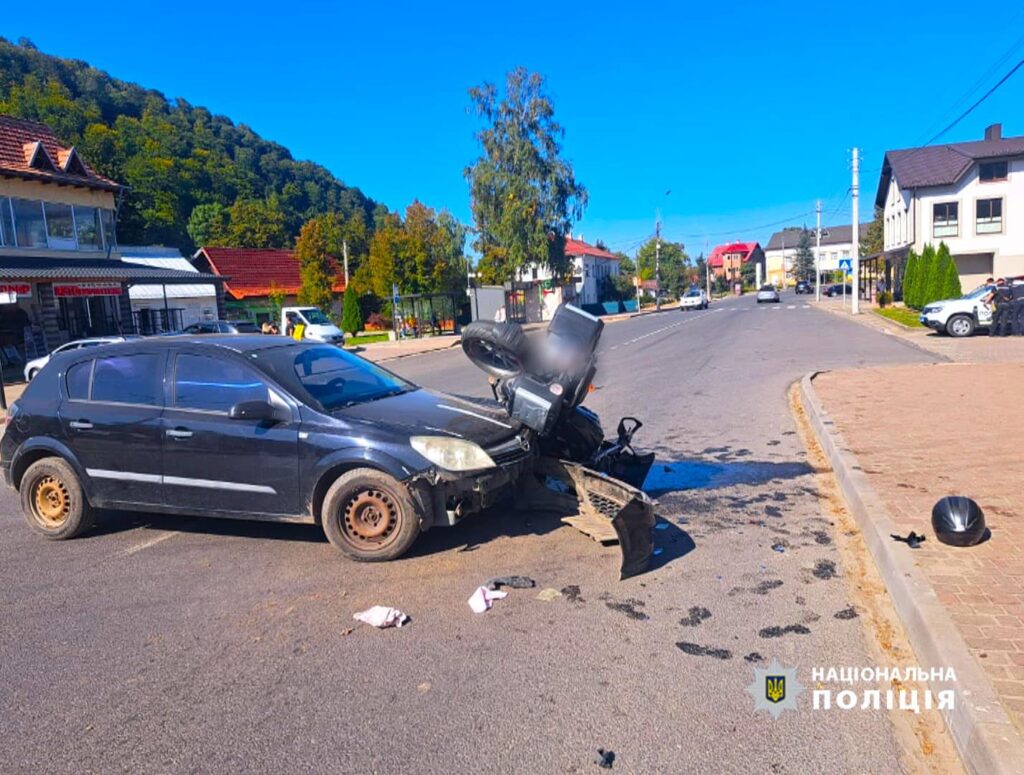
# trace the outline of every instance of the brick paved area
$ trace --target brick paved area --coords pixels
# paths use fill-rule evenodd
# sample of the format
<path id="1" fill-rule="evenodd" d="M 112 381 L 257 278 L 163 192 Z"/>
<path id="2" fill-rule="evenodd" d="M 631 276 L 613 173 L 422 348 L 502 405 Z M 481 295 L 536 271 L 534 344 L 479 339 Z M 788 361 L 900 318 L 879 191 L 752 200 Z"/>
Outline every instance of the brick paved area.
<path id="1" fill-rule="evenodd" d="M 914 555 L 995 688 L 1011 719 L 1024 732 L 1024 453 L 1024 363 L 947 364 L 882 367 L 820 374 L 814 381 L 816 391 L 901 531 L 925 533 L 929 538 Z M 935 540 L 929 519 L 934 501 L 947 494 L 965 494 L 980 502 L 993 535 L 990 541 L 972 548 L 947 547 Z"/>

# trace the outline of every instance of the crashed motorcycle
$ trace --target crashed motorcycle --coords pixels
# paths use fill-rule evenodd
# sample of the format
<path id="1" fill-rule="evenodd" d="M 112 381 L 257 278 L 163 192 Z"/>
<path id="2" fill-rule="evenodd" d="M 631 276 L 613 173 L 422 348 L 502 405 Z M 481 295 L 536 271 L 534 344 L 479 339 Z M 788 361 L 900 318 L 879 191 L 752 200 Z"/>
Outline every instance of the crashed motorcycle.
<path id="1" fill-rule="evenodd" d="M 619 543 L 622 555 L 620 578 L 627 578 L 647 570 L 653 549 L 654 504 L 641 488 L 654 459 L 654 453 L 640 454 L 633 449 L 632 438 L 643 424 L 633 416 L 620 419 L 615 439 L 606 439 L 598 415 L 582 405 L 591 390 L 597 367 L 597 348 L 605 323 L 573 305 L 560 305 L 543 335 L 530 338 L 517 323 L 477 321 L 466 326 L 462 335 L 462 348 L 472 362 L 486 373 L 495 398 L 512 419 L 527 427 L 538 450 L 533 467 L 524 473 L 517 489 L 520 508 L 564 512 L 564 521 L 599 540 L 604 536 Z"/>

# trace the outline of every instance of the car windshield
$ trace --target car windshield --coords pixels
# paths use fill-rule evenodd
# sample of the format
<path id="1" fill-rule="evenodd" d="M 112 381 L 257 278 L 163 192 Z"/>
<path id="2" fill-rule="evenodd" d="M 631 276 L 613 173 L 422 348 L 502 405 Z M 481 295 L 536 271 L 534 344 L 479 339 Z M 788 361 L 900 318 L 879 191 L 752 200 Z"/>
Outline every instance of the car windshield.
<path id="1" fill-rule="evenodd" d="M 963 296 L 964 299 L 976 299 L 985 295 L 990 292 L 992 286 L 986 284 L 978 287 Z"/>
<path id="2" fill-rule="evenodd" d="M 238 333 L 260 333 L 260 328 L 254 323 L 250 321 L 235 321 L 230 324 L 234 326 Z"/>
<path id="3" fill-rule="evenodd" d="M 701 291 L 698 289 L 691 289 L 685 294 L 687 298 L 688 297 L 698 297 L 701 295 Z"/>
<path id="4" fill-rule="evenodd" d="M 328 413 L 350 406 L 415 390 L 416 386 L 376 365 L 328 344 L 305 347 L 278 347 L 259 351 L 251 354 L 255 363 L 307 403 Z"/>
<path id="5" fill-rule="evenodd" d="M 308 321 L 309 324 L 316 325 L 330 325 L 331 322 L 327 316 L 318 308 L 304 308 L 297 311 Z"/>

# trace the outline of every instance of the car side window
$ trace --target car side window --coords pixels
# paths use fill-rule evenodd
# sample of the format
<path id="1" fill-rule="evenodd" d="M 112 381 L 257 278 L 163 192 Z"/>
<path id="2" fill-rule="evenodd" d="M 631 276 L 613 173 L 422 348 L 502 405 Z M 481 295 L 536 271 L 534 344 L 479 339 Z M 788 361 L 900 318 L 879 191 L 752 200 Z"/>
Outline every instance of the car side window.
<path id="1" fill-rule="evenodd" d="M 91 400 L 120 403 L 161 406 L 163 373 L 162 356 L 155 354 L 144 353 L 142 354 L 123 355 L 96 359 L 93 372 Z"/>
<path id="2" fill-rule="evenodd" d="M 66 372 L 66 388 L 68 398 L 72 400 L 88 400 L 89 396 L 89 390 L 93 361 L 89 360 L 72 365 Z"/>
<path id="3" fill-rule="evenodd" d="M 242 364 L 198 355 L 179 354 L 176 361 L 174 391 L 176 408 L 226 412 L 234 405 L 244 401 L 269 400 L 269 389 L 256 372 Z"/>

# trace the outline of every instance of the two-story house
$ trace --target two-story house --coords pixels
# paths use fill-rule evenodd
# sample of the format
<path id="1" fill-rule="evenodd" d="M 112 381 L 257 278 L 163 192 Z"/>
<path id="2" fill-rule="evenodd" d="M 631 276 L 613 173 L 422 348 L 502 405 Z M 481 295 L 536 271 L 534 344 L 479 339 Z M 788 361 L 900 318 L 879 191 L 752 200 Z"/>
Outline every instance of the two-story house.
<path id="1" fill-rule="evenodd" d="M 619 260 L 616 255 L 605 249 L 584 242 L 581 235 L 578 239 L 569 234 L 565 242 L 565 254 L 571 261 L 572 279 L 568 286 L 563 286 L 556 282 L 548 267 L 538 264 L 532 264 L 519 270 L 515 284 L 517 292 L 524 296 L 529 320 L 549 320 L 560 303 L 569 302 L 582 306 L 596 305 L 605 300 L 601 296 L 601 287 L 606 278 L 612 278 L 620 274 Z"/>
<path id="2" fill-rule="evenodd" d="M 75 148 L 62 145 L 48 126 L 0 114 L 0 303 L 0 343 L 6 363 L 44 353 L 73 338 L 134 332 L 135 328 L 128 289 L 132 284 L 222 283 L 221 279 L 196 274 L 121 262 L 116 236 L 117 211 L 125 187 L 95 172 Z"/>
<path id="3" fill-rule="evenodd" d="M 765 261 L 765 253 L 758 242 L 734 242 L 716 246 L 712 251 L 707 262 L 710 270 L 713 275 L 730 283 L 741 282 L 743 267 L 748 264 L 761 265 L 763 273 Z"/>
<path id="4" fill-rule="evenodd" d="M 876 206 L 882 210 L 884 221 L 884 253 L 887 263 L 895 268 L 894 277 L 896 290 L 902 287 L 902 270 L 907 252 L 912 249 L 919 253 L 927 243 L 946 243 L 955 261 L 965 291 L 979 284 L 989 277 L 1024 275 L 1024 220 L 1018 216 L 1024 205 L 1024 136 L 1003 138 L 999 123 L 986 128 L 983 140 L 889 151 L 885 154 L 876 195 Z"/>
<path id="5" fill-rule="evenodd" d="M 793 286 L 798 278 L 793 275 L 803 227 L 788 227 L 773 234 L 765 248 L 766 270 L 766 281 L 779 287 Z M 839 270 L 840 260 L 851 258 L 853 246 L 852 223 L 843 225 L 822 226 L 820 240 L 820 258 L 817 254 L 824 283 Z M 812 254 L 818 249 L 815 229 L 807 229 Z M 859 229 L 861 240 L 865 237 L 868 225 L 862 223 Z"/>

